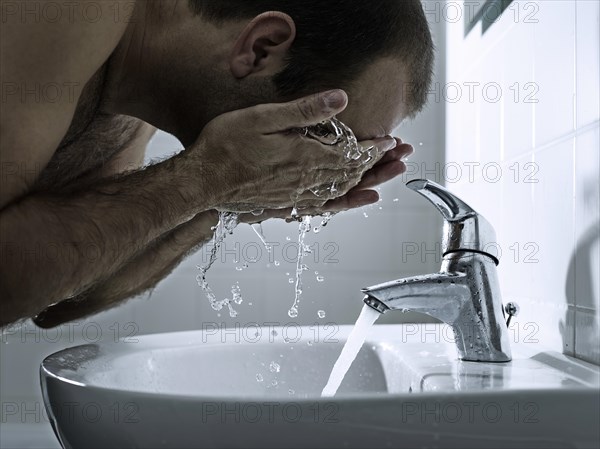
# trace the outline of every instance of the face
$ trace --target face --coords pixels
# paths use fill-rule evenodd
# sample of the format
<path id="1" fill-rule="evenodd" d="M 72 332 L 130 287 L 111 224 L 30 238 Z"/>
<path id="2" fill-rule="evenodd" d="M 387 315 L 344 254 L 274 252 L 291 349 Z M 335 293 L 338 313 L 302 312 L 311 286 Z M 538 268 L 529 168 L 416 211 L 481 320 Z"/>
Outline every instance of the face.
<path id="1" fill-rule="evenodd" d="M 407 110 L 403 93 L 403 86 L 406 86 L 407 79 L 403 65 L 400 61 L 392 58 L 381 58 L 372 64 L 354 83 L 347 91 L 349 99 L 348 107 L 337 117 L 344 123 L 352 129 L 358 140 L 367 140 L 391 135 L 394 129 L 398 127 L 407 115 Z"/>

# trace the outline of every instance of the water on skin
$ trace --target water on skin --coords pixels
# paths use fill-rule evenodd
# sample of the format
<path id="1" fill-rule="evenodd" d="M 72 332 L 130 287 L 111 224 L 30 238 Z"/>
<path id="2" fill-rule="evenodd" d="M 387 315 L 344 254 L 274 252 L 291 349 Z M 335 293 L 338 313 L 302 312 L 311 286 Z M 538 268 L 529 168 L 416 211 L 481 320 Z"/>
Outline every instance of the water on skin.
<path id="1" fill-rule="evenodd" d="M 352 363 L 356 357 L 364 342 L 369 330 L 381 314 L 377 311 L 365 304 L 345 344 L 339 357 L 335 363 L 328 381 L 321 394 L 322 397 L 333 397 L 336 393 Z"/>

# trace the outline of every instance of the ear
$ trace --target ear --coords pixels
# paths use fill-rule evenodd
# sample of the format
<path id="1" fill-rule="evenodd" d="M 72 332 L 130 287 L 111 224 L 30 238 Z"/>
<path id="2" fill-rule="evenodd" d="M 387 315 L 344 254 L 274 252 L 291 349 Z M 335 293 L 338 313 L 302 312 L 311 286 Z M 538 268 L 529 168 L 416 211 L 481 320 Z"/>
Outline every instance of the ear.
<path id="1" fill-rule="evenodd" d="M 255 73 L 261 72 L 265 75 L 273 75 L 279 72 L 285 63 L 285 57 L 295 38 L 296 34 L 295 24 L 292 18 L 285 13 L 272 11 L 263 13 L 255 17 L 244 29 L 235 43 L 229 61 L 231 71 L 235 78 L 240 79 Z"/>

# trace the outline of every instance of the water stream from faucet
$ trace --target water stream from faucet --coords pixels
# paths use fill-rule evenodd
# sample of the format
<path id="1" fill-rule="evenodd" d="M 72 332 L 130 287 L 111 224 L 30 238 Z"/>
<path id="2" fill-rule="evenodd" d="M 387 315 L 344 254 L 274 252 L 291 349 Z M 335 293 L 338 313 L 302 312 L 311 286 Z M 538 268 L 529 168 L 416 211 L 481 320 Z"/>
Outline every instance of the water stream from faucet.
<path id="1" fill-rule="evenodd" d="M 340 355 L 334 365 L 328 381 L 321 394 L 322 397 L 333 397 L 336 393 L 362 346 L 367 336 L 369 330 L 381 314 L 369 306 L 365 304 L 344 346 Z"/>

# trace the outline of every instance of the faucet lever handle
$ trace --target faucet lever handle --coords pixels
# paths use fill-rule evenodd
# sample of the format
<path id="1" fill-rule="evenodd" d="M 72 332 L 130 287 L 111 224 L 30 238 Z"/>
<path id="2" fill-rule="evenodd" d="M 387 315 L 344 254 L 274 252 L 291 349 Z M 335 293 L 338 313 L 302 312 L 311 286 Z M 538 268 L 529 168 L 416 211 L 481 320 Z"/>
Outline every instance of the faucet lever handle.
<path id="1" fill-rule="evenodd" d="M 474 251 L 487 254 L 498 264 L 498 258 L 488 251 L 497 248 L 495 231 L 489 222 L 466 203 L 441 185 L 426 179 L 416 179 L 408 182 L 405 186 L 420 194 L 430 201 L 442 215 L 444 219 L 444 232 L 442 246 L 443 254 L 460 251 Z"/>
<path id="2" fill-rule="evenodd" d="M 441 213 L 445 220 L 450 221 L 461 220 L 477 213 L 469 205 L 440 185 L 429 180 L 423 179 L 418 179 L 407 182 L 406 186 L 410 189 L 419 193 L 430 201 Z"/>

